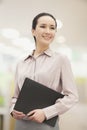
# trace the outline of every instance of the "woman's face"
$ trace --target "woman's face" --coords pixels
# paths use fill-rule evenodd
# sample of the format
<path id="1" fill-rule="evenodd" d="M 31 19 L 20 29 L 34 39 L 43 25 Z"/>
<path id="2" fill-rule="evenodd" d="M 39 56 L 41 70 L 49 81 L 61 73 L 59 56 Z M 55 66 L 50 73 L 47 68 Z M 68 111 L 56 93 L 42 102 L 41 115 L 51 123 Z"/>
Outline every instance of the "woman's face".
<path id="1" fill-rule="evenodd" d="M 50 46 L 49 45 L 53 40 L 55 36 L 56 31 L 56 27 L 54 19 L 53 19 L 49 16 L 43 16 L 39 18 L 37 22 L 36 28 L 32 30 L 32 33 L 33 35 L 36 39 L 36 43 L 37 45 L 42 44 L 46 46 Z"/>

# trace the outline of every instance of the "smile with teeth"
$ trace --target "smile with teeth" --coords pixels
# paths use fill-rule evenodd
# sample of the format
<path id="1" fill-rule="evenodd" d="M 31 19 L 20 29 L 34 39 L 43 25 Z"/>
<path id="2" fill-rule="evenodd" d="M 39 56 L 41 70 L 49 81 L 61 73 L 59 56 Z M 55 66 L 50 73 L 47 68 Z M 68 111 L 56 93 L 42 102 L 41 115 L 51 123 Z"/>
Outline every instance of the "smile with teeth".
<path id="1" fill-rule="evenodd" d="M 46 40 L 50 40 L 51 38 L 51 36 L 44 36 L 42 37 Z"/>

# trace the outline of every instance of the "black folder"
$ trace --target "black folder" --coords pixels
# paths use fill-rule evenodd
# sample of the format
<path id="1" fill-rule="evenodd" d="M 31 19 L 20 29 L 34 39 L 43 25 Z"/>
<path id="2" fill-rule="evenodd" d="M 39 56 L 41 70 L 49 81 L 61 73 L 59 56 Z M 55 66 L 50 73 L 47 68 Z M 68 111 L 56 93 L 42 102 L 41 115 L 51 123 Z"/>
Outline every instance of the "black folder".
<path id="1" fill-rule="evenodd" d="M 25 80 L 23 84 L 22 88 L 19 95 L 14 108 L 15 110 L 20 111 L 26 114 L 31 111 L 35 109 L 39 109 L 47 107 L 51 105 L 55 104 L 55 102 L 58 98 L 62 98 L 65 96 L 62 94 L 57 92 L 52 89 L 51 89 L 46 86 L 31 79 L 27 78 L 25 78 Z M 58 117 L 59 116 L 56 116 L 48 120 L 46 120 L 43 122 L 49 125 L 54 126 Z"/>

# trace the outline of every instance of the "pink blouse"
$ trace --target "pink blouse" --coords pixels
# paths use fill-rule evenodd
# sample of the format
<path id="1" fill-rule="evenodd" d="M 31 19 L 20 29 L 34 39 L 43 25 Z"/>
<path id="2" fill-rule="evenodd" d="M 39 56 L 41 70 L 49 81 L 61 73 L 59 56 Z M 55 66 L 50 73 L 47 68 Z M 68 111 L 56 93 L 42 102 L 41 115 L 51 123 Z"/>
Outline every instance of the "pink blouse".
<path id="1" fill-rule="evenodd" d="M 44 108 L 43 109 L 43 110 L 45 114 L 47 119 L 49 119 L 57 115 L 63 114 L 65 112 L 71 108 L 78 100 L 78 95 L 77 90 L 73 76 L 70 63 L 67 57 L 56 52 L 51 51 L 53 50 L 48 49 L 45 51 L 37 57 L 35 58 L 34 59 L 33 52 L 25 59 L 24 59 L 19 63 L 18 64 L 16 70 L 15 83 L 15 87 L 14 96 L 12 97 L 11 104 L 10 112 L 12 112 L 13 109 L 16 101 L 20 92 L 22 86 L 24 81 L 25 77 L 28 77 L 53 89 L 59 92 L 61 92 L 65 95 L 64 98 L 56 100 L 55 104 L 51 106 Z"/>

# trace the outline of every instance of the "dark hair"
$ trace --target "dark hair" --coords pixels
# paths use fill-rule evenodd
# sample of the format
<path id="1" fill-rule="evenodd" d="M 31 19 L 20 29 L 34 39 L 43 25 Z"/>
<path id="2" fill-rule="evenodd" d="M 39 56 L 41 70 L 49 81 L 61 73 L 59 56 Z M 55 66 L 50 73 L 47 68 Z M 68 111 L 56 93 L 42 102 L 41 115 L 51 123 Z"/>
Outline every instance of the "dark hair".
<path id="1" fill-rule="evenodd" d="M 57 23 L 56 20 L 53 15 L 52 15 L 48 13 L 40 13 L 36 16 L 35 16 L 32 22 L 32 29 L 35 29 L 39 18 L 43 16 L 50 16 L 53 20 L 54 18 L 55 24 L 56 28 L 57 27 Z"/>
<path id="2" fill-rule="evenodd" d="M 55 24 L 56 29 L 57 27 L 57 22 L 54 16 L 48 13 L 42 12 L 44 13 L 39 13 L 39 14 L 35 16 L 32 22 L 32 29 L 35 29 L 39 18 L 43 16 L 50 16 L 53 20 L 54 18 Z M 36 38 L 34 37 L 35 42 L 36 40 Z"/>

